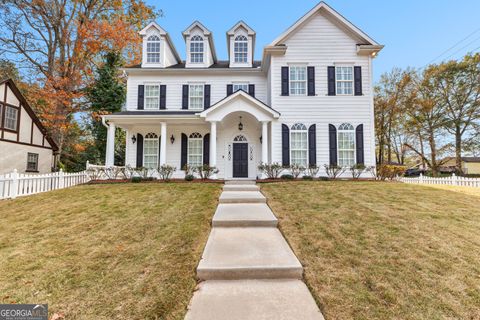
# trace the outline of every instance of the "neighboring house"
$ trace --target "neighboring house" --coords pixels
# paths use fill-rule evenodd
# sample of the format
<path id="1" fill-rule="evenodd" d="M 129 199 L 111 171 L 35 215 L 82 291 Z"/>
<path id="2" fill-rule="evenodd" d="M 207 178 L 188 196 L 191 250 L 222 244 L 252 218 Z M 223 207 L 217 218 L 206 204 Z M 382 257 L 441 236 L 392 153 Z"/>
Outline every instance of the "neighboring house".
<path id="1" fill-rule="evenodd" d="M 480 157 L 461 157 L 462 163 L 462 170 L 464 174 L 480 174 Z M 440 170 L 443 172 L 455 172 L 456 170 L 456 158 L 454 157 L 449 157 L 445 159 L 444 158 L 442 166 Z"/>
<path id="2" fill-rule="evenodd" d="M 30 172 L 33 173 L 44 173 L 51 172 L 55 164 L 55 156 L 57 148 L 56 144 L 47 135 L 45 129 L 13 81 L 9 79 L 0 82 L 0 174 L 11 173 L 15 168 L 20 173 Z"/>
<path id="3" fill-rule="evenodd" d="M 127 131 L 126 152 L 126 164 L 135 167 L 155 168 L 163 163 L 177 167 L 176 177 L 182 177 L 185 164 L 195 165 L 208 164 L 219 169 L 218 178 L 254 178 L 260 175 L 257 168 L 260 163 L 298 164 L 303 166 L 328 164 L 346 166 L 358 163 L 371 166 L 375 164 L 373 88 L 372 83 L 372 60 L 383 47 L 322 1 L 263 49 L 261 61 L 254 60 L 256 37 L 255 31 L 243 21 L 236 23 L 226 34 L 229 61 L 222 61 L 217 58 L 212 32 L 196 20 L 183 33 L 186 46 L 186 61 L 181 60 L 167 32 L 156 23 L 151 23 L 140 32 L 143 39 L 143 59 L 142 64 L 124 69 L 128 76 L 126 105 L 123 111 L 102 117 L 109 124 L 106 160 L 107 167 L 114 164 L 114 138 L 115 126 Z"/>

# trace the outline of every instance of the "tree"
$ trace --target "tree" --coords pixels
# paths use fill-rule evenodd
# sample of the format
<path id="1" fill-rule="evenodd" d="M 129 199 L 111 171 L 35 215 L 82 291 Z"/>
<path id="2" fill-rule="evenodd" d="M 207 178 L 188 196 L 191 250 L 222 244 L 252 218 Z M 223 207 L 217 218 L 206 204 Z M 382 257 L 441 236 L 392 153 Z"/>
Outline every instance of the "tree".
<path id="1" fill-rule="evenodd" d="M 21 78 L 18 70 L 14 63 L 10 61 L 4 59 L 0 59 L 0 81 L 3 80 L 8 79 L 12 79 L 17 83 L 21 82 Z"/>

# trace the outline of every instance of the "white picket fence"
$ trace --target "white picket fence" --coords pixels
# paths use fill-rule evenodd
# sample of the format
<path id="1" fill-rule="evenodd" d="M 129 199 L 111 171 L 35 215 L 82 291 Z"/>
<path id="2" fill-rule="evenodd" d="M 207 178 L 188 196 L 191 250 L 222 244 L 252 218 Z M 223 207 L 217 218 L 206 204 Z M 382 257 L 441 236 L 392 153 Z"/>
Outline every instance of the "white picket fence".
<path id="1" fill-rule="evenodd" d="M 15 169 L 12 173 L 4 175 L 0 175 L 0 199 L 15 198 L 19 196 L 25 196 L 43 192 L 66 188 L 88 182 L 90 178 L 86 171 L 74 173 L 64 173 L 61 169 L 59 172 L 44 174 L 20 174 Z"/>
<path id="2" fill-rule="evenodd" d="M 457 176 L 453 173 L 451 177 L 430 177 L 421 175 L 415 178 L 409 177 L 399 177 L 398 180 L 405 183 L 420 184 L 448 185 L 456 186 L 475 187 L 480 187 L 480 178 L 473 178 Z"/>

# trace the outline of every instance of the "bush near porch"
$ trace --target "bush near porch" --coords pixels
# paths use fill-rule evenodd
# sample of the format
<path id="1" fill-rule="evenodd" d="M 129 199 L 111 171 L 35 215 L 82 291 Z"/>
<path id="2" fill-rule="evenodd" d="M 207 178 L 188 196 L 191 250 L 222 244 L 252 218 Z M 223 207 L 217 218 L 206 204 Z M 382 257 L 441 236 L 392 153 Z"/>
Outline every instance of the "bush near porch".
<path id="1" fill-rule="evenodd" d="M 351 181 L 294 181 L 287 183 L 273 183 L 261 185 L 262 191 L 268 198 L 268 202 L 279 219 L 280 228 L 305 268 L 305 278 L 326 319 L 479 319 L 480 313 L 480 193 L 476 196 L 443 189 L 398 183 Z"/>
<path id="2" fill-rule="evenodd" d="M 195 271 L 210 230 L 210 224 L 221 188 L 220 184 L 153 184 L 132 184 L 86 185 L 0 202 L 0 213 L 2 221 L 0 228 L 0 303 L 48 303 L 50 314 L 64 315 L 65 319 L 183 319 L 189 301 L 196 285 Z"/>

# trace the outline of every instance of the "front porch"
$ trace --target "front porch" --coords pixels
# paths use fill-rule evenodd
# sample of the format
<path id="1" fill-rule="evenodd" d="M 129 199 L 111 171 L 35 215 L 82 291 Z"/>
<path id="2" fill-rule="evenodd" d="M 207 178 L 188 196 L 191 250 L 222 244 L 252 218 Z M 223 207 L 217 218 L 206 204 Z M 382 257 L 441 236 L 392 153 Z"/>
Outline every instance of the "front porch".
<path id="1" fill-rule="evenodd" d="M 223 179 L 255 179 L 262 176 L 257 168 L 260 163 L 267 163 L 271 161 L 272 128 L 271 123 L 279 117 L 279 113 L 242 91 L 238 91 L 206 110 L 197 112 L 185 111 L 180 110 L 176 112 L 154 111 L 122 112 L 115 114 L 104 116 L 103 120 L 108 127 L 107 148 L 105 165 L 109 167 L 114 165 L 114 134 L 117 127 L 126 131 L 126 146 L 125 165 L 133 167 L 143 167 L 155 169 L 162 165 L 166 164 L 177 168 L 172 178 L 183 178 L 185 165 L 198 166 L 205 164 L 215 167 L 220 171 L 214 178 Z"/>

